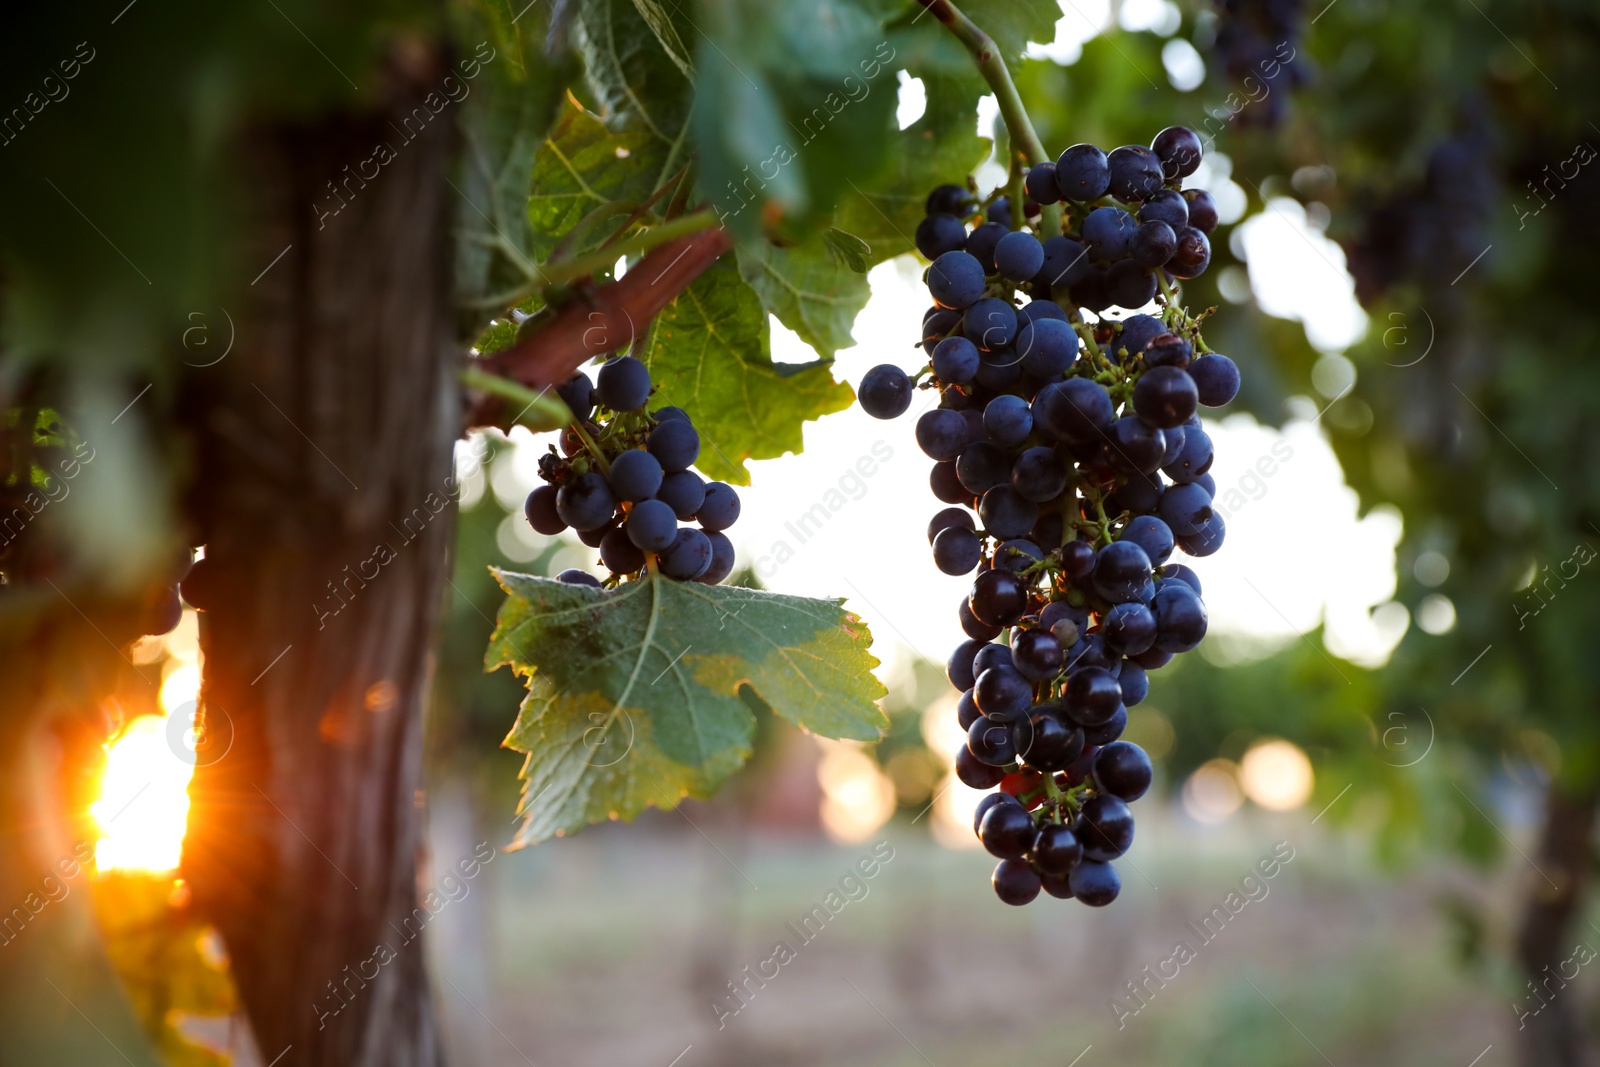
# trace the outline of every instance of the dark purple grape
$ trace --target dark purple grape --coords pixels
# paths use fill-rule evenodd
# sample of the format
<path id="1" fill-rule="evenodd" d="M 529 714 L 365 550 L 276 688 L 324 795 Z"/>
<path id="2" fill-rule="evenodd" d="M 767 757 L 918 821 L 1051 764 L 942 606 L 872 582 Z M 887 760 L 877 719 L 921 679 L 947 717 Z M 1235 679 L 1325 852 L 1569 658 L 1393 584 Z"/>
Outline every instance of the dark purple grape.
<path id="1" fill-rule="evenodd" d="M 568 568 L 555 576 L 558 581 L 569 584 L 583 585 L 598 588 L 602 587 L 600 581 L 594 576 L 585 571 L 574 568 Z"/>
<path id="2" fill-rule="evenodd" d="M 1004 542 L 996 547 L 993 559 L 993 566 L 1019 573 L 1043 560 L 1043 554 L 1035 543 L 1024 539 L 1012 539 Z"/>
<path id="3" fill-rule="evenodd" d="M 977 347 L 964 336 L 950 336 L 939 342 L 932 350 L 931 359 L 934 372 L 942 384 L 964 384 L 970 382 L 976 374 L 980 365 L 980 357 Z"/>
<path id="4" fill-rule="evenodd" d="M 989 569 L 978 574 L 969 593 L 969 604 L 975 617 L 986 624 L 998 626 L 1009 626 L 1022 616 L 1027 604 L 1027 590 L 1021 580 L 1008 571 Z"/>
<path id="5" fill-rule="evenodd" d="M 600 560 L 612 573 L 618 575 L 635 573 L 645 566 L 644 552 L 634 544 L 623 527 L 617 527 L 607 531 L 601 540 L 599 547 Z"/>
<path id="6" fill-rule="evenodd" d="M 1081 233 L 1092 260 L 1102 263 L 1109 263 L 1123 257 L 1127 252 L 1129 243 L 1138 225 L 1131 215 L 1120 207 L 1102 206 L 1091 211 L 1082 223 Z"/>
<path id="7" fill-rule="evenodd" d="M 591 531 L 606 525 L 616 511 L 616 501 L 605 479 L 596 471 L 591 471 L 570 480 L 558 490 L 556 501 L 557 514 L 566 524 L 579 531 Z"/>
<path id="8" fill-rule="evenodd" d="M 1215 202 L 1207 191 L 1199 189 L 1189 189 L 1182 193 L 1188 205 L 1188 225 L 1209 235 L 1219 223 Z"/>
<path id="9" fill-rule="evenodd" d="M 1137 215 L 1141 222 L 1159 221 L 1164 222 L 1175 232 L 1189 224 L 1189 210 L 1188 203 L 1183 194 L 1175 190 L 1163 189 L 1141 205 Z"/>
<path id="10" fill-rule="evenodd" d="M 666 474 L 654 498 L 667 504 L 673 509 L 679 519 L 685 521 L 692 520 L 703 504 L 706 493 L 706 483 L 699 475 L 691 471 L 678 470 Z"/>
<path id="11" fill-rule="evenodd" d="M 980 649 L 984 647 L 985 641 L 969 640 L 963 642 L 954 649 L 947 660 L 946 669 L 947 677 L 953 687 L 959 690 L 968 690 L 973 688 L 975 682 L 974 659 Z"/>
<path id="12" fill-rule="evenodd" d="M 741 502 L 736 490 L 731 486 L 721 482 L 711 482 L 706 485 L 705 498 L 695 517 L 706 532 L 718 532 L 731 527 L 738 519 L 741 509 Z"/>
<path id="13" fill-rule="evenodd" d="M 968 435 L 967 424 L 961 413 L 945 408 L 936 408 L 925 411 L 916 424 L 915 437 L 921 450 L 932 459 L 942 461 L 955 459 L 966 444 Z"/>
<path id="14" fill-rule="evenodd" d="M 968 190 L 961 186 L 952 184 L 941 184 L 930 191 L 925 204 L 925 210 L 928 215 L 943 213 L 963 218 L 970 214 L 976 204 Z"/>
<path id="15" fill-rule="evenodd" d="M 1008 721 L 1020 717 L 1032 704 L 1032 685 L 1014 666 L 999 665 L 982 670 L 977 676 L 974 688 L 974 699 L 980 710 L 987 716 L 997 721 Z"/>
<path id="16" fill-rule="evenodd" d="M 972 755 L 981 762 L 996 767 L 1008 767 L 1016 761 L 1016 753 L 1007 724 L 986 715 L 975 722 L 969 730 L 967 746 Z"/>
<path id="17" fill-rule="evenodd" d="M 705 534 L 712 547 L 711 563 L 707 570 L 694 579 L 698 583 L 710 585 L 718 584 L 731 574 L 736 560 L 735 550 L 731 541 L 724 533 L 714 531 Z"/>
<path id="18" fill-rule="evenodd" d="M 1084 244 L 1061 235 L 1048 238 L 1043 244 L 1044 258 L 1039 275 L 1050 285 L 1073 285 L 1084 277 L 1092 267 L 1088 249 Z"/>
<path id="19" fill-rule="evenodd" d="M 1083 903 L 1092 907 L 1103 907 L 1113 902 L 1120 893 L 1121 881 L 1112 864 L 1086 859 L 1073 869 L 1069 877 L 1069 886 L 1073 895 Z"/>
<path id="20" fill-rule="evenodd" d="M 1129 309 L 1135 309 L 1147 305 L 1155 296 L 1157 289 L 1156 277 L 1137 262 L 1130 259 L 1113 264 L 1106 273 L 1106 294 L 1112 305 Z"/>
<path id="21" fill-rule="evenodd" d="M 1131 203 L 1146 200 L 1160 192 L 1165 181 L 1161 161 L 1153 151 L 1142 146 L 1128 145 L 1113 150 L 1107 157 L 1110 179 L 1109 191 L 1114 198 L 1124 203 Z"/>
<path id="22" fill-rule="evenodd" d="M 971 608 L 964 597 L 959 604 L 958 615 L 962 630 L 969 638 L 990 643 L 1001 634 L 1002 628 L 998 626 L 991 626 L 980 621 L 971 613 Z"/>
<path id="23" fill-rule="evenodd" d="M 914 243 L 920 253 L 929 260 L 934 260 L 944 253 L 963 249 L 967 235 L 966 227 L 953 215 L 941 213 L 927 216 L 917 226 L 914 237 Z"/>
<path id="24" fill-rule="evenodd" d="M 1236 364 L 1227 356 L 1213 353 L 1201 357 L 1190 364 L 1187 369 L 1196 384 L 1198 401 L 1205 406 L 1218 407 L 1229 403 L 1238 393 L 1241 381 L 1240 373 Z"/>
<path id="25" fill-rule="evenodd" d="M 1024 179 L 1025 190 L 1029 198 L 1042 205 L 1056 204 L 1061 198 L 1060 188 L 1057 182 L 1056 164 L 1049 162 L 1035 164 L 1030 168 Z"/>
<path id="26" fill-rule="evenodd" d="M 1068 476 L 1066 465 L 1054 450 L 1043 446 L 1038 446 L 1024 450 L 1014 463 L 1011 474 L 1011 485 L 1025 499 L 1041 504 L 1056 498 L 1065 490 Z"/>
<path id="27" fill-rule="evenodd" d="M 976 534 L 968 529 L 952 528 L 941 531 L 933 541 L 932 548 L 935 565 L 941 572 L 952 575 L 960 575 L 972 572 L 980 563 L 982 552 L 982 543 Z"/>
<path id="28" fill-rule="evenodd" d="M 631 356 L 619 356 L 609 360 L 601 366 L 595 391 L 601 403 L 615 411 L 632 411 L 643 407 L 647 400 L 651 389 L 651 378 L 648 368 L 639 360 Z"/>
<path id="29" fill-rule="evenodd" d="M 1097 790 L 1126 802 L 1136 801 L 1146 793 L 1153 779 L 1153 768 L 1149 757 L 1141 747 L 1125 741 L 1117 741 L 1105 746 L 1097 753 L 1091 774 L 1094 786 Z"/>
<path id="30" fill-rule="evenodd" d="M 992 788 L 1000 783 L 1006 774 L 1004 768 L 987 765 L 977 760 L 964 743 L 958 750 L 954 759 L 954 768 L 957 778 L 970 788 L 984 790 Z"/>
<path id="31" fill-rule="evenodd" d="M 560 533 L 567 528 L 567 524 L 560 516 L 556 507 L 558 491 L 552 484 L 536 487 L 525 500 L 525 517 L 529 524 L 536 532 L 548 536 L 552 536 Z"/>
<path id="32" fill-rule="evenodd" d="M 648 451 L 637 449 L 629 449 L 612 460 L 608 480 L 615 496 L 620 500 L 632 503 L 652 498 L 660 488 L 663 478 L 663 469 L 658 460 Z"/>
<path id="33" fill-rule="evenodd" d="M 1037 274 L 1043 265 L 1043 248 L 1038 238 L 1026 231 L 1014 231 L 1002 237 L 995 247 L 994 256 L 997 273 L 1002 277 L 1018 283 L 1029 281 Z"/>
<path id="34" fill-rule="evenodd" d="M 1034 422 L 1046 432 L 1064 441 L 1084 442 L 1096 440 L 1116 419 L 1110 396 L 1105 387 L 1083 378 L 1074 378 L 1063 382 L 1054 383 L 1040 390 L 1033 402 Z"/>
<path id="35" fill-rule="evenodd" d="M 1046 629 L 1025 630 L 1014 637 L 1013 658 L 1017 671 L 1025 677 L 1034 681 L 1044 681 L 1055 677 L 1061 670 L 1063 663 L 1063 649 L 1058 639 Z M 1154 626 L 1152 618 L 1152 640 Z"/>
<path id="36" fill-rule="evenodd" d="M 1171 485 L 1162 492 L 1158 507 L 1158 514 L 1176 537 L 1193 535 L 1213 514 L 1212 498 L 1200 485 L 1192 484 Z"/>
<path id="37" fill-rule="evenodd" d="M 966 251 L 951 251 L 943 254 L 933 261 L 927 272 L 927 284 L 934 299 L 941 307 L 960 309 L 968 307 L 980 298 L 983 292 L 985 268 L 978 258 Z"/>
<path id="38" fill-rule="evenodd" d="M 998 898 L 1005 904 L 1016 906 L 1026 905 L 1037 897 L 1042 885 L 1041 877 L 1026 863 L 1019 859 L 1004 859 L 996 867 L 992 876 L 992 886 Z"/>
<path id="39" fill-rule="evenodd" d="M 1157 633 L 1154 648 L 1175 654 L 1189 651 L 1199 645 L 1207 630 L 1207 616 L 1201 597 L 1184 582 L 1166 582 L 1156 593 L 1151 605 L 1157 620 Z"/>
<path id="40" fill-rule="evenodd" d="M 998 485 L 1009 483 L 1012 463 L 1009 452 L 994 444 L 985 441 L 968 445 L 955 460 L 955 470 L 961 484 L 970 494 L 979 495 Z"/>
<path id="41" fill-rule="evenodd" d="M 1077 144 L 1064 151 L 1057 160 L 1056 178 L 1062 199 L 1084 202 L 1097 199 L 1106 193 L 1110 185 L 1110 174 L 1107 156 L 1096 146 L 1089 144 Z"/>
<path id="42" fill-rule="evenodd" d="M 647 500 L 634 505 L 631 509 L 624 525 L 628 539 L 642 551 L 663 552 L 673 545 L 679 532 L 676 515 L 670 506 L 660 500 Z"/>
<path id="43" fill-rule="evenodd" d="M 1192 175 L 1198 168 L 1202 158 L 1202 147 L 1199 137 L 1189 128 L 1174 126 L 1162 130 L 1153 140 L 1150 147 L 1161 163 L 1165 180 L 1171 181 Z"/>
<path id="44" fill-rule="evenodd" d="M 1071 676 L 1065 693 L 1065 707 L 1068 715 L 1075 722 L 1086 727 L 1093 727 L 1105 723 L 1122 707 L 1121 690 L 1117 679 L 1106 669 L 1099 667 L 1085 667 Z"/>
<path id="45" fill-rule="evenodd" d="M 930 521 L 927 532 L 930 545 L 939 533 L 946 529 L 957 528 L 972 530 L 976 528 L 972 515 L 966 509 L 958 507 L 947 507 L 938 512 Z"/>
<path id="46" fill-rule="evenodd" d="M 1124 854 L 1132 844 L 1134 833 L 1134 820 L 1125 802 L 1112 795 L 1100 795 L 1089 798 L 1084 804 L 1076 824 L 1076 833 L 1083 845 L 1085 859 L 1103 862 L 1112 860 Z M 1099 762 L 1098 752 L 1095 762 Z"/>
<path id="47" fill-rule="evenodd" d="M 963 334 L 982 351 L 992 351 L 1010 346 L 1015 339 L 1018 327 L 1015 309 L 1008 301 L 993 297 L 985 297 L 974 302 L 967 310 L 963 323 Z"/>
<path id="48" fill-rule="evenodd" d="M 974 833 L 981 838 L 981 825 L 983 819 L 992 808 L 1002 805 L 1013 805 L 1021 810 L 1025 810 L 1020 802 L 1012 795 L 1002 791 L 994 792 L 981 798 L 975 810 L 973 823 Z"/>
<path id="49" fill-rule="evenodd" d="M 966 252 L 978 261 L 980 268 L 985 274 L 995 273 L 994 250 L 1002 237 L 1011 232 L 1009 224 L 1003 225 L 997 222 L 989 221 L 975 228 L 967 239 Z"/>
<path id="50" fill-rule="evenodd" d="M 1052 823 L 1046 825 L 1038 831 L 1032 850 L 1034 860 L 1040 871 L 1047 875 L 1066 876 L 1083 858 L 1082 844 L 1067 826 Z"/>
<path id="51" fill-rule="evenodd" d="M 1130 239 L 1128 249 L 1133 262 L 1142 268 L 1151 269 L 1163 266 L 1173 257 L 1177 246 L 1176 231 L 1167 223 L 1158 219 L 1141 223 Z"/>
<path id="52" fill-rule="evenodd" d="M 892 419 L 904 413 L 910 404 L 913 387 L 910 378 L 899 368 L 891 364 L 881 364 L 869 370 L 863 377 L 857 392 L 861 406 L 870 416 L 880 419 Z M 675 421 L 657 427 L 657 433 L 665 427 L 681 425 Z"/>
<path id="53" fill-rule="evenodd" d="M 1204 232 L 1191 225 L 1178 232 L 1176 250 L 1165 268 L 1174 276 L 1181 279 L 1191 279 L 1203 274 L 1210 262 L 1211 252 L 1209 240 Z"/>
<path id="54" fill-rule="evenodd" d="M 984 493 L 979 503 L 979 515 L 984 527 L 993 537 L 1008 539 L 1024 537 L 1031 529 L 1038 516 L 1038 505 L 1018 492 L 1009 484 L 1000 484 L 993 487 Z"/>

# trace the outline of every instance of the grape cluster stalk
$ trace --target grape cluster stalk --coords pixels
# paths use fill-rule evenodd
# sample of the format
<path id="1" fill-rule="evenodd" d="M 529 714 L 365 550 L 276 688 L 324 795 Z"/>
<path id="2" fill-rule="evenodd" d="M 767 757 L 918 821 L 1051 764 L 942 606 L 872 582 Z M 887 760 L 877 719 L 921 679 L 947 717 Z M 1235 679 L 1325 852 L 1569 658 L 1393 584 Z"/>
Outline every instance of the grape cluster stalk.
<path id="1" fill-rule="evenodd" d="M 1025 174 L 1026 199 L 1015 220 L 1010 197 L 996 196 L 983 206 L 967 187 L 935 187 L 916 237 L 934 304 L 924 316 L 919 346 L 929 358 L 913 375 L 890 363 L 866 373 L 857 394 L 866 413 L 885 420 L 905 413 L 916 389 L 938 390 L 940 402 L 917 419 L 917 443 L 932 460 L 931 491 L 945 504 L 927 528 L 935 565 L 946 574 L 975 576 L 957 611 L 967 637 L 946 663 L 967 741 L 955 755 L 955 774 L 969 787 L 994 791 L 977 808 L 974 831 L 999 862 L 991 880 L 1000 900 L 1018 906 L 1044 893 L 1102 907 L 1116 898 L 1122 883 L 1113 863 L 1133 844 L 1134 822 L 1128 806 L 1150 788 L 1154 769 L 1146 752 L 1121 738 L 1130 708 L 1148 695 L 1148 674 L 1200 644 L 1208 626 L 1199 577 L 1171 555 L 1207 556 L 1224 542 L 1224 518 L 1213 509 L 1212 446 L 1196 411 L 1232 401 L 1241 381 L 1232 359 L 1209 350 L 1174 287 L 1206 270 L 1217 213 L 1208 193 L 1181 184 L 1201 163 L 1200 139 L 1187 128 L 1161 130 L 1149 147 L 1075 145 Z M 1062 204 L 1061 234 L 1044 233 L 1042 206 Z M 1134 313 L 1154 301 L 1158 314 Z"/>
<path id="2" fill-rule="evenodd" d="M 740 517 L 740 499 L 734 488 L 720 481 L 707 482 L 691 469 L 700 452 L 701 437 L 686 411 L 670 405 L 646 411 L 653 386 L 647 366 L 632 356 L 619 356 L 604 362 L 593 381 L 580 370 L 557 390 L 576 420 L 539 461 L 539 474 L 546 483 L 532 490 L 525 501 L 524 517 L 536 532 L 551 537 L 571 528 L 585 545 L 596 549 L 609 574 L 604 580 L 582 569 L 568 569 L 555 576 L 564 582 L 610 588 L 649 572 L 684 581 L 718 584 L 733 572 L 734 547 L 724 532 Z"/>

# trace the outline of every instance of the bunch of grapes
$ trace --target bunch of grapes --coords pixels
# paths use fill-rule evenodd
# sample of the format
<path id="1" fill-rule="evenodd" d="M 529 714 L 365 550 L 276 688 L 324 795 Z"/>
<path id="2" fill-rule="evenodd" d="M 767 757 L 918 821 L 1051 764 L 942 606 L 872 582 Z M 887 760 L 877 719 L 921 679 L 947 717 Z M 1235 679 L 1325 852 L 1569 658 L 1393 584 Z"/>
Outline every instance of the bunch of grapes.
<path id="1" fill-rule="evenodd" d="M 924 317 L 921 344 L 931 359 L 913 378 L 889 363 L 869 370 L 858 391 L 865 411 L 889 419 L 907 411 L 915 388 L 938 389 L 941 403 L 918 418 L 916 440 L 934 462 L 931 489 L 946 506 L 927 530 L 936 566 L 949 575 L 977 574 L 958 614 L 967 639 L 948 659 L 948 678 L 961 693 L 957 715 L 969 738 L 954 760 L 957 777 L 975 789 L 1001 788 L 980 803 L 975 827 L 985 847 L 999 858 L 992 885 L 1006 904 L 1026 904 L 1043 891 L 1098 907 L 1116 899 L 1121 881 L 1111 862 L 1129 849 L 1135 827 L 1127 805 L 1149 789 L 1153 768 L 1142 748 L 1120 740 L 1129 708 L 1147 696 L 1147 674 L 1199 644 L 1208 626 L 1199 580 L 1189 567 L 1168 561 L 1176 547 L 1197 558 L 1218 550 L 1226 531 L 1213 507 L 1212 447 L 1196 409 L 1227 404 L 1239 390 L 1239 370 L 1229 357 L 1210 352 L 1171 286 L 1204 270 L 1216 217 L 1209 195 L 1179 188 L 1200 161 L 1199 140 L 1187 129 L 1169 128 L 1148 148 L 1077 145 L 1026 175 L 1030 204 L 1064 202 L 1064 233 L 1048 235 L 995 222 L 995 203 L 969 233 L 963 220 L 977 207 L 969 192 L 951 184 L 933 190 L 916 243 L 933 262 L 925 276 L 935 302 Z M 1098 315 L 1113 304 L 1132 311 L 1159 292 L 1158 314 Z"/>
<path id="2" fill-rule="evenodd" d="M 1240 125 L 1273 129 L 1288 115 L 1288 92 L 1309 80 L 1305 64 L 1300 59 L 1298 48 L 1305 15 L 1305 0 L 1216 0 L 1217 18 L 1214 48 L 1222 60 L 1230 85 L 1244 92 L 1252 101 L 1235 115 Z M 1257 86 L 1265 86 L 1265 94 L 1257 98 Z"/>
<path id="3" fill-rule="evenodd" d="M 735 490 L 724 482 L 707 482 L 690 469 L 700 453 L 701 438 L 686 412 L 672 405 L 645 411 L 653 387 L 647 366 L 629 355 L 608 359 L 592 382 L 581 370 L 557 390 L 577 420 L 538 463 L 545 484 L 531 491 L 525 503 L 525 517 L 535 531 L 551 537 L 571 527 L 585 545 L 597 549 L 611 576 L 603 581 L 583 570 L 569 569 L 556 576 L 566 582 L 611 587 L 655 563 L 661 575 L 715 585 L 730 575 L 734 564 L 734 546 L 724 533 L 740 516 L 740 500 Z M 680 527 L 679 522 L 698 521 L 699 527 Z"/>

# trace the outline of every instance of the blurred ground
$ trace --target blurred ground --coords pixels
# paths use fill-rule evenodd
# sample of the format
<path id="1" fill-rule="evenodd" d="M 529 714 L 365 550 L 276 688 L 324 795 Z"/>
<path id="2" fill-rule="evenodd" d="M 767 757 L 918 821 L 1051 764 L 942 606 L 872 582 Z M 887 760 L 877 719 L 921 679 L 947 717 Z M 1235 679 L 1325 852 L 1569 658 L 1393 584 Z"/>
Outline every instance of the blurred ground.
<path id="1" fill-rule="evenodd" d="M 837 845 L 812 834 L 749 830 L 718 805 L 695 804 L 496 857 L 433 922 L 431 944 L 455 1062 L 488 1065 L 898 1065 L 1030 1062 L 1064 1067 L 1271 1064 L 1489 1066 L 1509 1063 L 1516 981 L 1462 962 L 1449 900 L 1487 900 L 1500 918 L 1526 870 L 1511 870 L 1497 887 L 1466 873 L 1398 877 L 1373 871 L 1359 840 L 1314 824 L 1312 811 L 1278 816 L 1247 810 L 1222 827 L 1200 827 L 1152 796 L 1137 806 L 1139 833 L 1121 900 L 1100 912 L 1044 896 L 1021 910 L 1000 905 L 989 890 L 987 854 L 942 849 L 902 817 L 859 845 Z M 894 848 L 894 857 L 806 944 L 792 929 L 879 840 Z M 464 801 L 434 795 L 435 866 L 469 855 L 478 841 Z M 797 951 L 719 1030 L 713 999 L 735 1006 L 726 986 L 769 958 L 780 939 Z M 1138 1008 L 1125 987 L 1148 966 L 1176 978 L 1146 982 L 1148 1005 L 1120 1020 L 1110 1000 Z M 1232 892 L 1237 912 L 1207 944 L 1193 926 Z M 1294 856 L 1269 880 L 1239 884 L 1280 841 Z M 1195 950 L 1188 963 L 1165 963 L 1181 940 Z M 510 823 L 477 833 L 508 841 Z"/>

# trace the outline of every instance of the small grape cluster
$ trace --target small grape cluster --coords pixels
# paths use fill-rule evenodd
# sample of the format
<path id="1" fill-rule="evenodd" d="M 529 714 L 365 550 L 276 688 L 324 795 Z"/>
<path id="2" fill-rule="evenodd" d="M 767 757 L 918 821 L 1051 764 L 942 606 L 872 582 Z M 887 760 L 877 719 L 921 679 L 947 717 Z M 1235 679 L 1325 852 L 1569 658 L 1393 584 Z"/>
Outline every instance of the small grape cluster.
<path id="1" fill-rule="evenodd" d="M 995 200 L 970 234 L 961 220 L 976 206 L 967 191 L 951 184 L 933 190 L 917 245 L 933 262 L 925 276 L 935 302 L 924 318 L 920 345 L 931 359 L 914 379 L 890 363 L 873 368 L 861 381 L 859 402 L 875 418 L 893 418 L 907 411 L 915 388 L 939 389 L 941 404 L 919 416 L 917 443 L 934 462 L 931 489 L 947 506 L 927 529 L 936 566 L 946 574 L 977 574 L 958 612 L 968 639 L 949 656 L 947 676 L 961 694 L 956 715 L 969 737 L 954 759 L 957 777 L 975 789 L 1001 788 L 980 803 L 974 829 L 998 862 L 992 884 L 1001 901 L 1023 905 L 1043 891 L 1100 907 L 1115 899 L 1122 883 L 1112 863 L 1131 846 L 1134 824 L 1127 805 L 1149 789 L 1153 766 L 1142 748 L 1120 740 L 1130 708 L 1148 695 L 1148 673 L 1198 645 L 1208 628 L 1199 579 L 1189 567 L 1168 561 L 1176 547 L 1197 558 L 1218 550 L 1226 530 L 1213 506 L 1212 445 L 1196 410 L 1231 402 L 1241 382 L 1234 361 L 1206 349 L 1198 325 L 1174 298 L 1171 281 L 1203 270 L 1215 214 L 1205 194 L 1181 193 L 1177 185 L 1199 162 L 1199 141 L 1189 129 L 1171 128 L 1157 136 L 1150 150 L 1132 145 L 1109 153 L 1080 144 L 1028 173 L 1030 197 L 1065 201 L 1064 234 L 1047 236 L 995 222 L 1009 206 Z M 1148 303 L 1160 286 L 1159 315 L 1101 316 L 1109 298 L 1131 309 Z M 1133 292 L 1128 267 L 1149 281 Z M 1016 308 L 1019 287 L 1034 299 Z M 1137 206 L 1139 223 L 1118 203 Z"/>
<path id="2" fill-rule="evenodd" d="M 598 548 L 601 561 L 611 573 L 605 582 L 580 569 L 563 570 L 557 577 L 564 582 L 610 587 L 651 567 L 672 578 L 717 585 L 734 569 L 734 546 L 724 533 L 740 516 L 740 500 L 734 488 L 720 481 L 707 482 L 689 468 L 700 455 L 701 437 L 686 412 L 672 405 L 645 411 L 653 387 L 648 368 L 634 357 L 621 355 L 600 366 L 596 382 L 580 371 L 557 390 L 576 420 L 538 463 L 545 484 L 531 491 L 525 503 L 524 516 L 535 531 L 551 537 L 571 527 L 586 546 Z M 698 521 L 699 528 L 678 526 L 680 521 Z"/>

